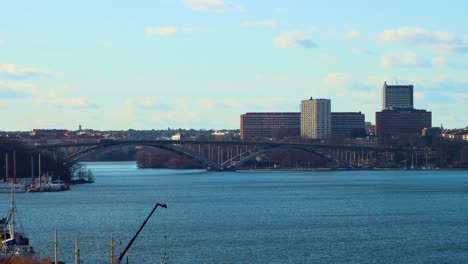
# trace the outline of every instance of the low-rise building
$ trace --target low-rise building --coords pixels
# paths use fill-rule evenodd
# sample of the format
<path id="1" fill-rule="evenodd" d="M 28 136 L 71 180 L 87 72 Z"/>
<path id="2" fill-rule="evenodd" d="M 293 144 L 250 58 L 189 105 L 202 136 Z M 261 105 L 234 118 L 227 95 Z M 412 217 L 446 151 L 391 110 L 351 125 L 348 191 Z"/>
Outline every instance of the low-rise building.
<path id="1" fill-rule="evenodd" d="M 448 129 L 444 130 L 441 132 L 441 136 L 448 139 L 468 141 L 468 126 L 467 128 L 461 129 Z"/>
<path id="2" fill-rule="evenodd" d="M 365 124 L 365 115 L 360 112 L 331 112 L 331 136 L 338 137 L 351 137 L 355 138 L 360 137 L 366 137 Z"/>
<path id="3" fill-rule="evenodd" d="M 299 112 L 250 112 L 252 113 L 247 113 L 240 116 L 240 133 L 241 139 L 256 138 L 273 138 L 296 137 L 300 137 L 301 115 Z"/>

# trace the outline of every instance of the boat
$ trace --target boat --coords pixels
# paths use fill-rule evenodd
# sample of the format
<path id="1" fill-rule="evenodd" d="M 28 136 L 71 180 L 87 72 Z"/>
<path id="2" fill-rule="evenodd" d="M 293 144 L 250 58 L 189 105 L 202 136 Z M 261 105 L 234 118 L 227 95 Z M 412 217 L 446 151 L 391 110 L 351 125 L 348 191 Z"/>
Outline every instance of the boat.
<path id="1" fill-rule="evenodd" d="M 0 193 L 8 193 L 12 192 L 17 193 L 22 193 L 26 192 L 26 190 L 23 184 L 18 184 L 20 183 L 15 184 L 8 182 L 4 182 L 3 180 L 1 181 L 0 182 Z"/>
<path id="2" fill-rule="evenodd" d="M 0 219 L 1 236 L 0 251 L 0 263 L 8 262 L 5 263 L 14 263 L 13 259 L 18 259 L 22 261 L 21 263 L 35 263 L 38 257 L 33 248 L 29 243 L 29 239 L 23 232 L 19 232 L 16 230 L 15 213 L 16 209 L 14 201 L 14 195 L 12 190 L 11 192 L 11 198 L 9 212 L 5 218 Z"/>
<path id="3" fill-rule="evenodd" d="M 8 162 L 8 154 L 5 154 L 5 179 L 0 179 L 0 193 L 8 193 L 12 192 L 17 193 L 23 193 L 27 190 L 26 189 L 24 185 L 20 183 L 16 183 L 16 160 L 14 155 L 14 180 L 9 179 L 8 175 L 9 171 Z"/>
<path id="4" fill-rule="evenodd" d="M 49 173 L 45 174 L 41 174 L 41 156 L 39 153 L 38 160 L 38 175 L 39 175 L 37 183 L 34 183 L 34 179 L 31 183 L 31 185 L 27 187 L 27 192 L 52 192 L 65 191 L 70 189 L 69 185 L 68 185 L 64 182 L 60 180 L 60 176 L 57 180 L 53 180 L 53 177 L 49 175 Z M 31 167 L 33 167 L 33 162 L 31 162 Z M 33 179 L 33 174 L 32 172 L 32 180 Z"/>
<path id="5" fill-rule="evenodd" d="M 66 183 L 60 180 L 52 180 L 52 177 L 47 175 L 43 175 L 45 176 L 42 176 L 40 182 L 33 184 L 27 188 L 28 193 L 29 192 L 52 192 L 65 191 L 71 189 L 66 184 Z"/>

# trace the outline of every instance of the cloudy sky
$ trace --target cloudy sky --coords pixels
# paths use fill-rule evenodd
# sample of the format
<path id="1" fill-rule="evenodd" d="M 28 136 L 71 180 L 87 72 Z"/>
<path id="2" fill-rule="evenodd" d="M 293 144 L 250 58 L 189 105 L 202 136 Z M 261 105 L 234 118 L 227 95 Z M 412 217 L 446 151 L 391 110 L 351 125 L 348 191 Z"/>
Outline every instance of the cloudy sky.
<path id="1" fill-rule="evenodd" d="M 311 97 L 332 99 L 332 111 L 360 111 L 366 113 L 366 120 L 374 123 L 375 113 L 381 109 L 381 87 L 383 83 L 413 84 L 415 88 L 415 107 L 433 111 L 433 125 L 456 128 L 468 126 L 468 21 L 466 1 L 377 1 L 373 0 L 345 1 L 224 0 L 70 1 L 0 0 L 0 130 L 30 130 L 36 128 L 55 128 L 76 129 L 81 124 L 84 128 L 124 130 L 128 129 L 199 128 L 239 128 L 239 114 L 258 111 L 299 111 L 300 100 Z"/>

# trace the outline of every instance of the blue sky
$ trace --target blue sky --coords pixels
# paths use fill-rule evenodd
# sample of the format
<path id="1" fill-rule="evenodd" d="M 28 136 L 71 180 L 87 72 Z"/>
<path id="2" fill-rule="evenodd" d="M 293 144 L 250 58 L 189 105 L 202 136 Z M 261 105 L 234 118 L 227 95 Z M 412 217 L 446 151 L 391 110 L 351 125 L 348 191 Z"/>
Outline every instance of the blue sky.
<path id="1" fill-rule="evenodd" d="M 468 126 L 467 108 L 468 96 L 468 18 L 466 14 L 468 4 L 463 1 L 371 1 L 330 1 L 164 0 L 140 1 L 0 1 L 0 130 L 30 130 L 36 128 L 57 128 L 76 129 L 81 123 L 82 127 L 107 130 L 185 128 L 239 128 L 239 115 L 247 112 L 266 111 L 299 111 L 300 100 L 311 97 L 332 99 L 332 111 L 362 111 L 368 121 L 374 122 L 375 112 L 381 110 L 381 86 L 385 83 L 414 84 L 415 107 L 433 112 L 433 126 L 456 128 Z"/>

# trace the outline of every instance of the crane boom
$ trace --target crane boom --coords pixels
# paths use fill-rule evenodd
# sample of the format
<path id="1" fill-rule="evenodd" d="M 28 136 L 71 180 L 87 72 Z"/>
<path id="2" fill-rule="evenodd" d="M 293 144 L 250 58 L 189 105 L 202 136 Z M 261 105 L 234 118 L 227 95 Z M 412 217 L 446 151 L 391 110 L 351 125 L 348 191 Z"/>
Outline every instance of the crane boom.
<path id="1" fill-rule="evenodd" d="M 135 234 L 119 257 L 115 262 L 115 264 L 119 264 L 122 260 L 125 255 L 143 228 L 158 206 L 165 208 L 167 208 L 166 204 L 163 204 L 157 203 L 143 223 L 140 227 L 136 234 Z"/>

